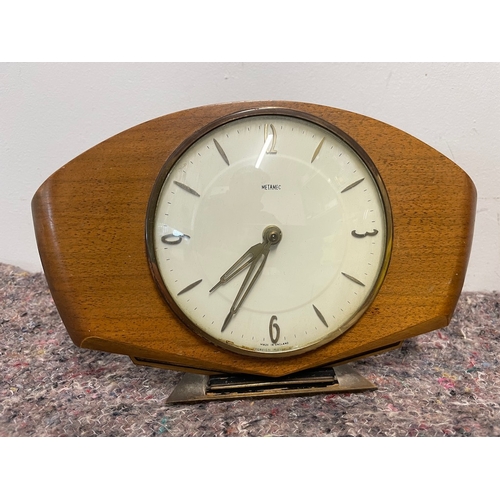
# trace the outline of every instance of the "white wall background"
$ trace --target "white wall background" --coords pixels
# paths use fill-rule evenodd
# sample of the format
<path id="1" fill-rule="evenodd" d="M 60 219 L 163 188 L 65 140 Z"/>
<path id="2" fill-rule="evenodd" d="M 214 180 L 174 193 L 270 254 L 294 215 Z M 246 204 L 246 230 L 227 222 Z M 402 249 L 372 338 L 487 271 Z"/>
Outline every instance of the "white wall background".
<path id="1" fill-rule="evenodd" d="M 150 63 L 2 63 L 0 67 L 0 262 L 19 266 L 29 271 L 41 271 L 34 235 L 30 207 L 31 198 L 41 183 L 53 172 L 76 156 L 109 137 L 144 121 L 179 110 L 206 104 L 235 101 L 280 99 L 313 102 L 357 112 L 388 123 L 424 141 L 454 161 L 472 177 L 478 191 L 475 237 L 465 286 L 466 290 L 500 290 L 500 63 Z"/>

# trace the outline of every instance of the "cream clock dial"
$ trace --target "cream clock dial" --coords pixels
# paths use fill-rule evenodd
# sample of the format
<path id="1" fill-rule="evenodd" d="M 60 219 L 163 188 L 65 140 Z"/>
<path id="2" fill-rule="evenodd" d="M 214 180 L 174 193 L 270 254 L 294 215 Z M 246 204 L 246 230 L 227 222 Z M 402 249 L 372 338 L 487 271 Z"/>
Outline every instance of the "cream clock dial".
<path id="1" fill-rule="evenodd" d="M 208 126 L 183 143 L 166 162 L 155 184 L 148 207 L 146 238 L 149 259 L 155 280 L 167 302 L 189 328 L 217 345 L 239 353 L 258 356 L 292 356 L 324 345 L 343 333 L 359 319 L 375 296 L 387 270 L 390 254 L 392 227 L 388 197 L 374 164 L 363 150 L 340 130 L 305 113 L 278 108 L 263 108 L 229 115 Z"/>

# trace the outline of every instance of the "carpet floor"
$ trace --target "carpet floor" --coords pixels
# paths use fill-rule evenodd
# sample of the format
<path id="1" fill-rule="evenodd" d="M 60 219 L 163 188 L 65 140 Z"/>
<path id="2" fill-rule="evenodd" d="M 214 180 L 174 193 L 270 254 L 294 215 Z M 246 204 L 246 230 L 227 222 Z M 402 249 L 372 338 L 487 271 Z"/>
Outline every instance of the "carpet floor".
<path id="1" fill-rule="evenodd" d="M 354 369 L 378 386 L 378 390 L 361 393 L 263 399 L 248 399 L 198 404 L 165 405 L 165 401 L 180 379 L 181 373 L 137 366 L 124 356 L 80 349 L 72 343 L 58 315 L 43 274 L 26 272 L 16 267 L 0 264 L 0 436 L 334 436 L 500 436 L 500 383 L 498 375 L 500 346 L 500 293 L 463 293 L 449 327 L 405 341 L 401 349 L 353 363 Z"/>

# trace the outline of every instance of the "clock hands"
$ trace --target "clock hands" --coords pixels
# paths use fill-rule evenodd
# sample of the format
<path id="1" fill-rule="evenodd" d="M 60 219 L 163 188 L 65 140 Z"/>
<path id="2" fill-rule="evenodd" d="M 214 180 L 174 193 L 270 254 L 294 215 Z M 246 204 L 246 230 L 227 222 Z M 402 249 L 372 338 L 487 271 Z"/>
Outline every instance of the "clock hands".
<path id="1" fill-rule="evenodd" d="M 253 246 L 222 275 L 219 281 L 210 291 L 211 292 L 215 290 L 220 286 L 227 283 L 249 266 L 249 269 L 233 303 L 221 329 L 221 332 L 225 330 L 232 318 L 237 312 L 263 270 L 271 246 L 277 244 L 281 241 L 282 231 L 276 226 L 272 225 L 266 227 L 262 234 L 263 241 Z M 259 268 L 256 267 L 260 261 Z"/>

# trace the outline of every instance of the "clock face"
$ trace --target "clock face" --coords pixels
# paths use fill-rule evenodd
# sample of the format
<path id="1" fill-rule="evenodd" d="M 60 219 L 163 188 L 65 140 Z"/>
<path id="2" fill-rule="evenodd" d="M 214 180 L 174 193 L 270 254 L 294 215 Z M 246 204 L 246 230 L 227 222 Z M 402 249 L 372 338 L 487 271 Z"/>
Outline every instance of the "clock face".
<path id="1" fill-rule="evenodd" d="M 268 108 L 230 115 L 208 126 L 184 142 L 166 162 L 153 188 L 148 209 L 146 235 L 148 257 L 154 278 L 167 302 L 189 328 L 219 346 L 244 354 L 260 356 L 290 356 L 317 348 L 342 334 L 360 318 L 376 295 L 388 266 L 392 236 L 392 224 L 387 194 L 375 167 L 364 151 L 340 130 L 309 115 L 277 108 Z"/>

